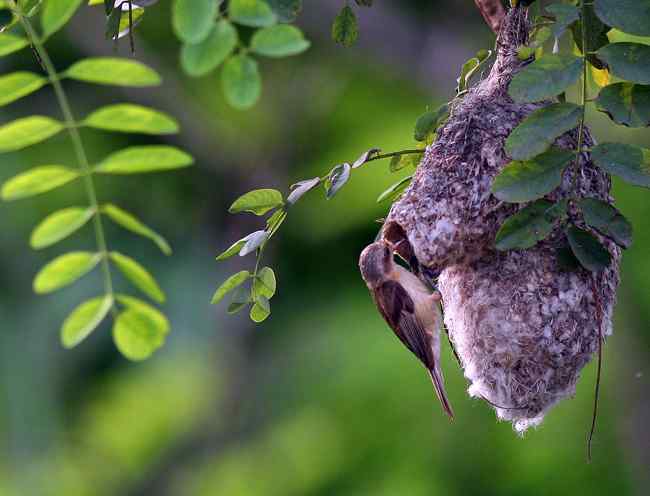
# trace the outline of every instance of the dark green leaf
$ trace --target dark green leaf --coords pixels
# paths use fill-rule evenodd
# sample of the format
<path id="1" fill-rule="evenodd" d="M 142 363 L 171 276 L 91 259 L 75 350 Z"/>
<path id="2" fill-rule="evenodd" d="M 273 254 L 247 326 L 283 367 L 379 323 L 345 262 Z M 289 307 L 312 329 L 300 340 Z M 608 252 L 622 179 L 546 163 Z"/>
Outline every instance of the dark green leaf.
<path id="1" fill-rule="evenodd" d="M 594 12 L 593 3 L 585 2 L 585 9 L 586 13 L 585 17 L 586 45 L 583 50 L 587 52 L 587 60 L 598 69 L 602 69 L 606 67 L 604 63 L 597 57 L 593 53 L 609 43 L 607 33 L 611 27 L 604 25 Z M 582 20 L 572 24 L 571 29 L 574 41 L 580 53 L 583 53 L 582 26 Z"/>
<path id="2" fill-rule="evenodd" d="M 358 35 L 358 22 L 354 12 L 350 6 L 345 5 L 336 17 L 332 27 L 332 37 L 334 41 L 346 47 L 350 47 L 357 41 Z"/>
<path id="3" fill-rule="evenodd" d="M 8 55 L 22 49 L 29 45 L 28 41 L 24 38 L 8 33 L 0 33 L 0 57 Z"/>
<path id="4" fill-rule="evenodd" d="M 617 83 L 605 87 L 601 90 L 596 103 L 599 110 L 609 115 L 612 120 L 618 124 L 633 127 L 646 127 L 650 126 L 650 85 L 639 85 L 631 83 Z"/>
<path id="5" fill-rule="evenodd" d="M 111 296 L 107 295 L 88 300 L 77 307 L 73 311 L 66 319 L 63 324 L 61 330 L 61 341 L 63 346 L 69 349 L 78 345 L 96 329 L 104 319 L 114 304 Z"/>
<path id="6" fill-rule="evenodd" d="M 574 156 L 573 152 L 557 149 L 552 149 L 528 161 L 523 162 L 517 161 L 512 162 L 503 169 L 495 179 L 492 186 L 492 193 L 501 200 L 513 203 L 522 203 L 538 199 L 550 193 L 560 186 L 564 170 Z"/>
<path id="7" fill-rule="evenodd" d="M 650 188 L 650 150 L 632 145 L 612 143 L 605 143 L 596 146 L 592 151 L 592 159 L 595 164 L 610 174 L 615 175 L 634 185 Z"/>
<path id="8" fill-rule="evenodd" d="M 254 59 L 246 55 L 239 55 L 231 56 L 224 65 L 221 78 L 224 94 L 227 102 L 235 108 L 243 110 L 252 107 L 260 98 L 262 87 L 262 82 L 257 63 Z"/>
<path id="9" fill-rule="evenodd" d="M 186 73 L 195 77 L 203 76 L 214 70 L 230 56 L 238 44 L 238 36 L 237 31 L 229 21 L 225 20 L 219 20 L 214 26 L 207 38 L 200 43 L 196 44 L 185 44 L 182 49 L 181 54 L 181 64 Z"/>
<path id="10" fill-rule="evenodd" d="M 619 77 L 628 81 L 643 84 L 650 84 L 650 46 L 644 44 L 624 42 L 610 44 L 598 50 L 597 55 L 607 63 L 612 73 Z"/>
<path id="11" fill-rule="evenodd" d="M 609 253 L 594 236 L 590 233 L 571 225 L 567 232 L 567 235 L 570 246 L 574 254 L 584 268 L 590 271 L 595 272 L 601 271 L 608 267 L 611 262 L 611 257 Z"/>
<path id="12" fill-rule="evenodd" d="M 282 195 L 279 191 L 272 189 L 259 189 L 247 193 L 238 198 L 229 208 L 229 213 L 234 214 L 244 212 L 249 212 L 259 216 L 263 215 L 275 208 L 282 206 L 284 202 Z"/>
<path id="13" fill-rule="evenodd" d="M 239 253 L 245 244 L 248 238 L 242 238 L 233 244 L 216 258 L 217 261 L 222 261 L 235 255 Z"/>
<path id="14" fill-rule="evenodd" d="M 293 22 L 301 11 L 302 7 L 302 0 L 267 0 L 267 2 L 277 16 L 280 22 Z"/>
<path id="15" fill-rule="evenodd" d="M 546 7 L 546 11 L 550 12 L 555 17 L 555 23 L 551 26 L 551 30 L 554 36 L 557 38 L 561 37 L 568 27 L 580 19 L 578 8 L 573 5 L 555 3 Z"/>
<path id="16" fill-rule="evenodd" d="M 435 133 L 438 128 L 449 116 L 449 108 L 448 104 L 443 104 L 435 110 L 426 112 L 418 118 L 415 126 L 414 135 L 415 140 L 420 142 L 427 141 L 428 137 Z"/>
<path id="17" fill-rule="evenodd" d="M 496 238 L 496 250 L 504 251 L 516 249 L 528 249 L 545 239 L 553 230 L 557 221 L 566 214 L 567 202 L 554 203 L 544 200 L 539 200 L 524 208 L 506 220 L 498 231 Z"/>
<path id="18" fill-rule="evenodd" d="M 548 149 L 558 137 L 577 126 L 582 116 L 582 108 L 576 105 L 568 103 L 557 103 L 536 110 L 521 122 L 512 132 L 506 141 L 505 150 L 514 160 L 527 160 L 532 158 Z"/>
<path id="19" fill-rule="evenodd" d="M 240 286 L 245 282 L 251 277 L 251 273 L 248 271 L 241 271 L 228 278 L 216 291 L 211 301 L 212 304 L 217 304 L 230 292 L 234 290 Z"/>
<path id="20" fill-rule="evenodd" d="M 624 248 L 630 248 L 632 241 L 632 225 L 616 208 L 605 202 L 594 198 L 584 198 L 579 201 L 579 206 L 582 212 L 587 225 L 596 229 L 602 234 L 610 238 Z"/>
<path id="21" fill-rule="evenodd" d="M 102 255 L 98 253 L 84 252 L 71 252 L 56 258 L 50 262 L 39 271 L 34 280 L 33 285 L 34 291 L 38 294 L 44 294 L 49 293 L 71 284 L 84 275 L 89 272 L 100 262 Z"/>
<path id="22" fill-rule="evenodd" d="M 527 66 L 514 76 L 509 87 L 509 95 L 518 103 L 535 102 L 551 98 L 563 92 L 579 79 L 582 69 L 582 59 L 572 55 L 546 54 Z"/>
<path id="23" fill-rule="evenodd" d="M 0 30 L 4 29 L 12 23 L 14 19 L 13 14 L 11 10 L 7 8 L 0 8 Z"/>
<path id="24" fill-rule="evenodd" d="M 641 36 L 650 36 L 650 0 L 595 0 L 594 5 L 595 11 L 599 18 L 606 24 L 617 28 L 625 32 Z"/>

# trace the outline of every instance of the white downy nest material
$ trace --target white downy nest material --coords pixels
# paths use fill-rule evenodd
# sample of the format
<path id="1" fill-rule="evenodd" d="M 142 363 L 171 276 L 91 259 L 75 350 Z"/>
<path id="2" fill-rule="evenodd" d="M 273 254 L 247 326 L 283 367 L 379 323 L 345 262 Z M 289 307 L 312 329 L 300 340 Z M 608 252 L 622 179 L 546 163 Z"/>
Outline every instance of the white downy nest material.
<path id="1" fill-rule="evenodd" d="M 496 252 L 494 246 L 496 233 L 503 221 L 522 207 L 501 202 L 489 192 L 494 176 L 510 161 L 504 151 L 505 138 L 526 115 L 545 104 L 515 104 L 506 93 L 512 75 L 525 65 L 516 56 L 515 48 L 527 42 L 529 26 L 523 9 L 512 9 L 506 17 L 498 42 L 497 59 L 488 77 L 453 104 L 450 119 L 439 132 L 437 141 L 428 148 L 410 187 L 390 211 L 384 231 L 385 238 L 391 223 L 398 223 L 406 235 L 424 272 L 438 278 L 438 286 L 443 296 L 445 320 L 449 335 L 470 383 L 469 395 L 487 400 L 495 409 L 499 419 L 511 421 L 518 433 L 541 423 L 548 410 L 559 401 L 573 395 L 580 372 L 597 351 L 599 335 L 612 334 L 611 318 L 619 276 L 620 249 L 612 242 L 593 232 L 606 246 L 613 258 L 611 266 L 596 276 L 582 269 L 563 271 L 558 261 L 558 250 L 566 246 L 566 238 L 560 227 L 546 240 L 526 251 Z M 611 202 L 609 176 L 593 165 L 587 153 L 581 159 L 578 181 L 579 195 Z M 552 200 L 568 197 L 574 173 L 569 167 L 559 190 L 546 197 Z M 574 131 L 561 136 L 554 145 L 563 148 L 575 148 L 578 134 Z M 584 227 L 576 210 L 570 213 L 577 224 Z M 586 146 L 594 143 L 587 131 Z"/>

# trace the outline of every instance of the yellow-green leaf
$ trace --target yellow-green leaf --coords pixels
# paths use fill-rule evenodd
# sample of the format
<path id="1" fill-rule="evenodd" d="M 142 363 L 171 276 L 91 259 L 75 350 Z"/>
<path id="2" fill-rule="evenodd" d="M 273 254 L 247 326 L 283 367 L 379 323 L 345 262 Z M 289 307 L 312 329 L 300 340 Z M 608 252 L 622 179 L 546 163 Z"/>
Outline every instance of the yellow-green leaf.
<path id="1" fill-rule="evenodd" d="M 81 4 L 83 0 L 47 0 L 42 11 L 41 22 L 44 36 L 47 37 L 59 30 L 65 25 L 74 14 Z"/>
<path id="2" fill-rule="evenodd" d="M 243 212 L 250 212 L 260 216 L 266 214 L 267 212 L 284 204 L 282 195 L 279 191 L 272 189 L 259 189 L 247 193 L 238 198 L 229 208 L 229 212 L 233 214 Z"/>
<path id="3" fill-rule="evenodd" d="M 110 218 L 116 223 L 125 229 L 149 239 L 154 242 L 165 255 L 171 255 L 172 250 L 167 241 L 160 235 L 140 221 L 134 216 L 128 212 L 112 204 L 106 204 L 101 209 L 102 213 L 106 214 Z"/>
<path id="4" fill-rule="evenodd" d="M 162 304 L 165 300 L 165 295 L 151 274 L 133 259 L 118 252 L 110 252 L 111 259 L 128 280 L 132 282 L 136 287 L 155 301 Z"/>
<path id="5" fill-rule="evenodd" d="M 191 156 L 179 149 L 171 146 L 161 145 L 147 145 L 143 146 L 132 147 L 113 153 L 96 166 L 95 171 L 104 174 L 133 174 L 169 170 L 187 167 L 193 164 L 193 160 Z"/>
<path id="6" fill-rule="evenodd" d="M 106 295 L 88 300 L 77 307 L 73 311 L 66 319 L 63 324 L 61 330 L 61 341 L 63 346 L 69 349 L 78 345 L 96 329 L 104 319 L 114 304 L 111 295 Z"/>
<path id="7" fill-rule="evenodd" d="M 269 5 L 263 0 L 230 0 L 229 5 L 229 14 L 233 22 L 244 25 L 254 27 L 264 27 L 272 25 L 277 22 L 277 17 Z"/>
<path id="8" fill-rule="evenodd" d="M 30 244 L 33 249 L 41 249 L 52 245 L 67 237 L 82 227 L 92 218 L 95 211 L 91 208 L 70 207 L 56 212 L 46 217 L 32 232 L 30 239 Z"/>
<path id="9" fill-rule="evenodd" d="M 165 316 L 155 308 L 137 299 L 125 296 L 118 295 L 117 300 L 127 308 L 119 314 L 115 321 L 113 329 L 113 339 L 119 351 L 127 358 L 134 361 L 140 361 L 148 358 L 155 351 L 163 345 L 170 328 L 169 323 Z"/>
<path id="10" fill-rule="evenodd" d="M 32 117 L 21 118 L 13 121 L 0 127 L 0 152 L 16 151 L 45 140 L 60 132 L 64 126 L 59 122 L 46 116 L 30 116 Z"/>
<path id="11" fill-rule="evenodd" d="M 256 278 L 253 283 L 253 293 L 256 295 L 261 295 L 270 300 L 275 295 L 277 284 L 275 273 L 270 267 L 263 267 L 258 273 Z"/>
<path id="12" fill-rule="evenodd" d="M 34 73 L 26 71 L 16 72 L 0 77 L 0 106 L 10 103 L 38 90 L 47 83 L 47 79 Z"/>
<path id="13" fill-rule="evenodd" d="M 0 33 L 0 57 L 5 56 L 20 50 L 28 45 L 28 41 L 24 38 L 8 33 Z"/>
<path id="14" fill-rule="evenodd" d="M 83 122 L 84 125 L 94 128 L 117 132 L 150 134 L 154 135 L 159 134 L 173 134 L 179 131 L 178 123 L 172 117 L 165 113 L 143 106 L 132 104 L 116 104 L 100 108 L 89 115 Z"/>
<path id="15" fill-rule="evenodd" d="M 66 286 L 72 283 L 93 269 L 100 261 L 102 257 L 101 254 L 89 252 L 72 252 L 56 258 L 41 269 L 34 279 L 33 288 L 36 293 L 41 294 L 49 293 Z"/>
<path id="16" fill-rule="evenodd" d="M 192 76 L 197 77 L 203 76 L 215 69 L 231 54 L 236 47 L 238 42 L 238 35 L 237 31 L 229 21 L 224 19 L 216 23 L 207 38 L 201 42 L 196 44 L 185 44 L 181 51 L 181 64 L 185 72 Z"/>
<path id="17" fill-rule="evenodd" d="M 257 102 L 261 94 L 262 83 L 257 62 L 249 56 L 240 54 L 230 57 L 226 62 L 222 70 L 222 76 L 221 80 L 226 100 L 231 106 L 241 110 L 250 108 Z"/>
<path id="18" fill-rule="evenodd" d="M 49 191 L 64 185 L 78 177 L 78 173 L 76 171 L 66 167 L 57 165 L 50 165 L 37 167 L 13 177 L 4 183 L 0 192 L 0 197 L 6 201 L 10 201 L 29 197 Z"/>
<path id="19" fill-rule="evenodd" d="M 161 78 L 154 70 L 143 64 L 134 60 L 125 59 L 110 57 L 96 57 L 82 60 L 72 65 L 62 76 L 85 82 L 99 84 L 122 86 L 141 87 L 156 86 L 161 84 Z"/>
<path id="20" fill-rule="evenodd" d="M 263 296 L 258 296 L 251 308 L 250 313 L 250 317 L 252 321 L 256 323 L 260 323 L 266 320 L 270 316 L 271 312 L 269 300 Z"/>

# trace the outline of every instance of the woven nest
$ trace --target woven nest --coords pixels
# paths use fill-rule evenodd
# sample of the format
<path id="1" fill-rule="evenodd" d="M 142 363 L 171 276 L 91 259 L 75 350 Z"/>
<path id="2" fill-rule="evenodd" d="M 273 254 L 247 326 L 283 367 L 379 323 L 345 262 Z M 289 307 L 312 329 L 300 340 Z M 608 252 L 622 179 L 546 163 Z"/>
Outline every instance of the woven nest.
<path id="1" fill-rule="evenodd" d="M 392 207 L 382 235 L 391 242 L 399 232 L 406 236 L 424 273 L 436 279 L 444 301 L 445 323 L 469 384 L 469 395 L 484 399 L 495 408 L 498 418 L 511 421 L 518 432 L 539 424 L 548 410 L 559 401 L 573 395 L 581 369 L 591 360 L 598 348 L 598 338 L 612 333 L 611 319 L 619 277 L 620 248 L 593 231 L 612 255 L 611 267 L 595 275 L 582 269 L 564 271 L 558 261 L 558 250 L 566 245 L 565 233 L 559 227 L 544 241 L 526 251 L 497 252 L 494 248 L 496 232 L 505 219 L 523 207 L 500 201 L 489 192 L 493 179 L 510 160 L 503 149 L 509 134 L 529 113 L 552 102 L 519 105 L 510 100 L 506 90 L 513 75 L 526 64 L 516 57 L 516 48 L 527 42 L 529 26 L 524 9 L 514 8 L 504 18 L 497 45 L 497 57 L 489 76 L 453 103 L 450 118 L 439 132 L 436 142 L 428 148 L 410 187 Z M 610 177 L 592 164 L 587 153 L 580 157 L 577 185 L 579 196 L 596 198 L 612 203 Z M 553 200 L 569 197 L 575 169 L 568 169 L 559 189 L 546 198 Z M 575 150 L 578 134 L 574 131 L 561 136 L 554 145 Z M 585 228 L 576 211 L 569 209 L 574 222 Z M 586 144 L 591 145 L 593 141 L 587 129 Z"/>

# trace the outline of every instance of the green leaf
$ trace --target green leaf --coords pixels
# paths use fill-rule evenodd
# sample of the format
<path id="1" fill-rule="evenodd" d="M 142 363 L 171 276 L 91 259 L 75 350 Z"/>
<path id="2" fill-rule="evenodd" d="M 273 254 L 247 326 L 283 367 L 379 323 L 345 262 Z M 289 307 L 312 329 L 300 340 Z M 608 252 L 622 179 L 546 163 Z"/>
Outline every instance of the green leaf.
<path id="1" fill-rule="evenodd" d="M 0 33 L 0 57 L 5 56 L 20 50 L 25 47 L 29 45 L 28 41 L 24 38 L 8 33 Z"/>
<path id="2" fill-rule="evenodd" d="M 134 216 L 128 212 L 112 204 L 106 204 L 101 207 L 101 212 L 108 216 L 109 218 L 122 227 L 134 233 L 149 239 L 154 242 L 165 255 L 172 255 L 172 249 L 164 238 L 140 221 Z"/>
<path id="3" fill-rule="evenodd" d="M 36 227 L 31 233 L 30 242 L 31 247 L 36 250 L 48 247 L 66 238 L 84 226 L 94 216 L 94 211 L 92 208 L 70 207 L 53 213 L 48 216 L 40 223 Z"/>
<path id="4" fill-rule="evenodd" d="M 449 116 L 449 104 L 443 104 L 435 110 L 426 112 L 418 118 L 415 125 L 414 136 L 415 140 L 421 142 L 427 141 L 428 137 L 435 133 L 438 128 Z"/>
<path id="5" fill-rule="evenodd" d="M 578 203 L 587 225 L 594 228 L 604 235 L 610 238 L 624 248 L 629 248 L 632 243 L 632 226 L 628 220 L 614 207 L 606 202 L 592 198 L 583 198 Z"/>
<path id="6" fill-rule="evenodd" d="M 114 153 L 110 155 L 95 167 L 95 172 L 105 174 L 134 174 L 170 170 L 187 167 L 193 164 L 193 160 L 191 156 L 179 149 L 174 147 L 163 145 L 146 145 L 142 146 L 131 147 Z"/>
<path id="7" fill-rule="evenodd" d="M 326 194 L 328 200 L 334 197 L 349 180 L 351 172 L 351 167 L 349 163 L 344 163 L 333 168 L 325 182 Z"/>
<path id="8" fill-rule="evenodd" d="M 352 164 L 352 170 L 360 167 L 380 153 L 382 149 L 376 148 L 371 148 L 361 154 L 357 160 Z"/>
<path id="9" fill-rule="evenodd" d="M 185 72 L 190 75 L 196 77 L 203 76 L 214 70 L 230 56 L 238 44 L 238 36 L 237 31 L 229 21 L 225 20 L 219 20 L 214 26 L 207 38 L 200 43 L 196 44 L 186 44 L 182 47 L 181 54 L 181 64 Z"/>
<path id="10" fill-rule="evenodd" d="M 260 323 L 266 320 L 270 316 L 271 312 L 269 300 L 265 296 L 259 295 L 256 299 L 250 311 L 250 317 L 252 321 L 256 323 Z"/>
<path id="11" fill-rule="evenodd" d="M 571 225 L 567 232 L 568 241 L 572 251 L 583 267 L 592 272 L 598 272 L 607 268 L 611 262 L 611 257 L 609 253 L 594 236 L 590 233 Z"/>
<path id="12" fill-rule="evenodd" d="M 92 113 L 83 121 L 83 125 L 98 129 L 128 133 L 137 133 L 157 135 L 158 134 L 173 134 L 179 131 L 178 123 L 170 116 L 162 112 L 142 106 L 133 104 L 115 104 L 100 108 Z"/>
<path id="13" fill-rule="evenodd" d="M 102 255 L 98 253 L 84 252 L 70 252 L 70 253 L 57 257 L 41 269 L 34 279 L 33 286 L 34 291 L 38 294 L 44 294 L 53 292 L 72 283 L 90 271 L 100 262 Z"/>
<path id="14" fill-rule="evenodd" d="M 110 295 L 106 295 L 88 300 L 77 307 L 73 311 L 65 320 L 61 329 L 61 341 L 63 346 L 69 349 L 78 345 L 94 331 L 99 326 L 113 306 L 113 300 Z"/>
<path id="15" fill-rule="evenodd" d="M 633 127 L 646 127 L 650 126 L 650 85 L 639 85 L 631 83 L 616 83 L 605 87 L 601 90 L 596 102 L 598 110 L 608 114 L 611 119 L 618 124 Z"/>
<path id="16" fill-rule="evenodd" d="M 143 87 L 156 86 L 161 84 L 161 78 L 154 70 L 143 64 L 134 60 L 109 57 L 97 57 L 84 59 L 72 65 L 62 76 L 89 83 L 120 86 L 139 87 Z"/>
<path id="17" fill-rule="evenodd" d="M 134 298 L 118 295 L 118 300 L 127 307 L 116 319 L 113 328 L 113 339 L 118 350 L 128 359 L 135 361 L 141 361 L 148 358 L 163 345 L 170 329 L 169 322 L 163 314 L 152 306 Z"/>
<path id="18" fill-rule="evenodd" d="M 302 8 L 302 0 L 267 0 L 267 2 L 277 16 L 280 22 L 292 22 L 295 20 Z"/>
<path id="19" fill-rule="evenodd" d="M 111 252 L 110 257 L 117 267 L 131 283 L 156 302 L 161 303 L 165 302 L 165 295 L 151 274 L 133 259 L 118 252 Z"/>
<path id="20" fill-rule="evenodd" d="M 59 122 L 46 116 L 29 116 L 31 117 L 21 118 L 13 121 L 0 127 L 0 152 L 14 151 L 22 149 L 45 140 L 59 133 L 65 127 Z"/>
<path id="21" fill-rule="evenodd" d="M 554 37 L 560 38 L 567 28 L 580 19 L 579 9 L 573 5 L 555 3 L 546 7 L 546 11 L 550 12 L 555 17 L 555 23 L 550 27 Z"/>
<path id="22" fill-rule="evenodd" d="M 277 23 L 277 17 L 267 2 L 260 0 L 230 0 L 229 7 L 229 12 L 231 20 L 236 23 L 252 27 L 266 27 Z"/>
<path id="23" fill-rule="evenodd" d="M 634 185 L 650 188 L 650 150 L 632 145 L 612 143 L 605 143 L 596 146 L 592 151 L 592 159 L 595 164 L 610 174 L 618 176 L 624 180 Z"/>
<path id="24" fill-rule="evenodd" d="M 251 303 L 252 301 L 250 288 L 246 288 L 242 286 L 236 288 L 231 299 L 231 301 L 227 309 L 227 314 L 236 314 Z"/>
<path id="25" fill-rule="evenodd" d="M 398 182 L 389 187 L 389 188 L 379 195 L 377 199 L 377 203 L 381 203 L 387 200 L 391 200 L 392 201 L 398 198 L 402 193 L 409 185 L 413 177 L 413 174 L 402 179 Z"/>
<path id="26" fill-rule="evenodd" d="M 477 57 L 473 57 L 466 61 L 461 68 L 461 72 L 459 78 L 457 78 L 457 86 L 456 90 L 458 94 L 464 91 L 468 88 L 469 81 L 471 76 L 474 72 L 476 68 L 480 65 L 480 61 Z"/>
<path id="27" fill-rule="evenodd" d="M 574 104 L 568 103 L 557 103 L 536 110 L 523 120 L 512 132 L 505 142 L 505 152 L 515 160 L 528 160 L 547 150 L 559 136 L 574 128 L 578 125 L 582 115 L 582 108 Z"/>
<path id="28" fill-rule="evenodd" d="M 541 57 L 523 69 L 513 77 L 509 87 L 509 94 L 516 103 L 535 102 L 551 98 L 563 92 L 579 79 L 582 69 L 582 59 L 572 55 L 546 54 Z"/>
<path id="29" fill-rule="evenodd" d="M 249 279 L 251 278 L 251 273 L 245 270 L 233 275 L 226 280 L 216 291 L 212 299 L 211 304 L 218 304 L 226 295 L 240 286 Z"/>
<path id="30" fill-rule="evenodd" d="M 609 43 L 607 34 L 610 28 L 601 22 L 594 12 L 593 4 L 585 1 L 585 16 L 584 14 L 585 22 L 586 40 L 585 47 L 583 47 L 582 19 L 571 26 L 573 39 L 580 53 L 586 52 L 588 61 L 598 69 L 602 69 L 607 66 L 597 57 L 593 53 Z"/>
<path id="31" fill-rule="evenodd" d="M 273 57 L 283 57 L 300 54 L 310 47 L 310 42 L 304 38 L 302 31 L 294 26 L 283 24 L 261 29 L 255 32 L 252 37 L 250 45 L 251 51 L 262 56 Z"/>
<path id="32" fill-rule="evenodd" d="M 216 261 L 222 261 L 231 257 L 238 254 L 246 243 L 247 241 L 247 237 L 245 237 L 232 244 L 228 249 L 223 252 L 218 256 L 217 255 Z"/>
<path id="33" fill-rule="evenodd" d="M 270 267 L 263 267 L 258 273 L 257 278 L 253 282 L 253 293 L 258 296 L 261 295 L 270 300 L 275 295 L 277 284 L 275 273 Z"/>
<path id="34" fill-rule="evenodd" d="M 64 185 L 80 176 L 76 171 L 63 166 L 56 165 L 38 166 L 37 167 L 15 176 L 4 183 L 0 192 L 0 196 L 3 200 L 8 201 L 16 200 L 29 197 L 49 191 Z"/>
<path id="35" fill-rule="evenodd" d="M 218 12 L 218 3 L 214 0 L 174 0 L 172 11 L 172 23 L 175 33 L 179 39 L 186 43 L 195 44 L 201 42 L 209 35 Z"/>
<path id="36" fill-rule="evenodd" d="M 566 202 L 554 203 L 544 200 L 539 200 L 524 208 L 506 220 L 498 231 L 496 238 L 496 248 L 500 251 L 529 249 L 545 239 L 553 230 L 557 221 L 565 215 L 567 206 Z"/>
<path id="37" fill-rule="evenodd" d="M 279 209 L 271 215 L 267 220 L 267 226 L 266 231 L 270 237 L 274 235 L 279 229 L 286 219 L 287 215 L 287 211 L 284 209 Z"/>
<path id="38" fill-rule="evenodd" d="M 69 21 L 81 4 L 83 0 L 46 0 L 41 16 L 41 21 L 44 37 L 48 37 L 60 29 Z"/>
<path id="39" fill-rule="evenodd" d="M 644 44 L 624 42 L 610 44 L 598 50 L 597 54 L 599 58 L 605 61 L 613 74 L 628 81 L 643 84 L 650 84 L 650 46 Z"/>
<path id="40" fill-rule="evenodd" d="M 249 212 L 259 216 L 263 215 L 275 208 L 282 206 L 284 202 L 282 195 L 279 191 L 272 189 L 259 189 L 247 193 L 241 196 L 230 206 L 229 211 L 232 214 L 244 212 Z"/>
<path id="41" fill-rule="evenodd" d="M 224 93 L 227 102 L 235 108 L 242 110 L 250 108 L 260 99 L 262 84 L 257 62 L 249 56 L 240 54 L 230 57 L 226 62 L 222 70 L 221 80 Z"/>
<path id="42" fill-rule="evenodd" d="M 596 0 L 594 4 L 595 11 L 599 18 L 606 24 L 617 28 L 625 32 L 642 36 L 650 36 L 650 0 Z"/>
<path id="43" fill-rule="evenodd" d="M 550 193 L 560 186 L 565 168 L 575 155 L 571 152 L 554 148 L 528 161 L 513 161 L 503 169 L 495 179 L 492 186 L 492 193 L 501 200 L 513 203 L 522 203 L 538 199 Z"/>
<path id="44" fill-rule="evenodd" d="M 334 41 L 346 47 L 350 47 L 357 41 L 358 35 L 358 22 L 355 14 L 351 7 L 347 5 L 345 5 L 336 17 L 332 27 L 332 37 Z"/>

